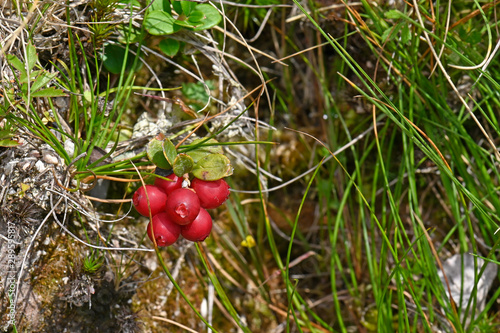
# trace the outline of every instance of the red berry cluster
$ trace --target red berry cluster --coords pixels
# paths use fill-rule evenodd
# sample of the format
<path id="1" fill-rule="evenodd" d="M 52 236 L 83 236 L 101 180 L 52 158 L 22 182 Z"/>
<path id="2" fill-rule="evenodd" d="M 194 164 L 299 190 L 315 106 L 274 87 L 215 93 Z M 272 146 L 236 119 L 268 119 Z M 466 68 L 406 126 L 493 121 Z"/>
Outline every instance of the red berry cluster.
<path id="1" fill-rule="evenodd" d="M 134 207 L 142 216 L 149 216 L 149 210 L 151 210 L 152 219 L 147 228 L 148 237 L 153 241 L 153 231 L 158 246 L 162 247 L 174 244 L 180 235 L 191 241 L 204 241 L 209 235 L 212 228 L 212 220 L 210 214 L 205 210 L 216 208 L 226 201 L 229 195 L 229 185 L 222 179 L 211 181 L 205 181 L 194 178 L 191 182 L 191 188 L 182 188 L 183 179 L 172 174 L 166 177 L 169 181 L 160 178 L 156 179 L 154 185 L 146 185 L 140 188 L 134 193 L 133 200 Z"/>

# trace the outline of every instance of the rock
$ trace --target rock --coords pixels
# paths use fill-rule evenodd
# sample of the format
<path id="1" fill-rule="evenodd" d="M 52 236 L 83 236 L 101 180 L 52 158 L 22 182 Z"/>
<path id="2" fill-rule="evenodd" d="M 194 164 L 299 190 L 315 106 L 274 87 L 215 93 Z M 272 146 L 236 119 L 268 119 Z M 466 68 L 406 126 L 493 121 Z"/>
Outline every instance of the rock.
<path id="1" fill-rule="evenodd" d="M 490 263 L 486 263 L 482 258 L 476 258 L 477 262 L 476 271 L 474 268 L 474 255 L 466 253 L 462 255 L 458 254 L 454 255 L 443 262 L 443 269 L 448 281 L 452 297 L 454 301 L 461 310 L 461 321 L 467 315 L 466 326 L 470 325 L 471 319 L 472 308 L 465 312 L 471 297 L 476 296 L 476 306 L 474 320 L 481 313 L 485 306 L 488 292 L 496 278 L 498 268 L 496 264 Z M 442 271 L 437 271 L 446 292 L 448 295 L 448 288 Z M 475 275 L 478 275 L 483 267 L 483 265 L 487 265 L 483 273 L 478 280 L 476 286 L 475 279 Z"/>

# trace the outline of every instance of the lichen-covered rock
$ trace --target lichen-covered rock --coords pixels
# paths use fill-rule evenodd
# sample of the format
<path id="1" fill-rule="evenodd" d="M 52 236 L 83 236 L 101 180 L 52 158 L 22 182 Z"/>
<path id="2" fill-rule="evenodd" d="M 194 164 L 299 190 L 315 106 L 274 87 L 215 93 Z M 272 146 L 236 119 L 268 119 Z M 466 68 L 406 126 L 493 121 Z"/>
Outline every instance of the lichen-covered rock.
<path id="1" fill-rule="evenodd" d="M 54 332 L 59 331 L 82 332 L 98 331 L 109 332 L 120 331 L 139 332 L 139 326 L 129 304 L 132 293 L 117 290 L 114 275 L 105 269 L 94 274 L 86 274 L 82 262 L 89 248 L 69 235 L 55 222 L 55 218 L 78 233 L 82 226 L 72 213 L 76 210 L 85 213 L 90 220 L 96 215 L 89 200 L 79 191 L 70 192 L 63 188 L 76 186 L 69 178 L 64 162 L 51 148 L 37 139 L 23 137 L 19 146 L 8 148 L 0 148 L 0 178 L 0 264 L 3 273 L 0 277 L 0 330 L 9 331 L 14 321 L 18 331 L 37 332 Z M 86 234 L 96 237 L 94 223 L 88 224 Z"/>

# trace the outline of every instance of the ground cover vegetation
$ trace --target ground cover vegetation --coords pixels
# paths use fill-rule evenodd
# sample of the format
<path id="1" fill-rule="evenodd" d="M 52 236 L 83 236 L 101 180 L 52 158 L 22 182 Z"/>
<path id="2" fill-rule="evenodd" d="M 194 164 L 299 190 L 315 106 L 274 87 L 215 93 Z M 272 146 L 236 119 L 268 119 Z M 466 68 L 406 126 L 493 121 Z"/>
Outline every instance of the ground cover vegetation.
<path id="1" fill-rule="evenodd" d="M 498 332 L 500 288 L 497 265 L 499 216 L 500 110 L 498 1 L 288 1 L 270 0 L 240 1 L 94 0 L 72 1 L 12 1 L 0 3 L 0 262 L 7 267 L 0 280 L 2 330 L 17 332 L 382 332 Z"/>

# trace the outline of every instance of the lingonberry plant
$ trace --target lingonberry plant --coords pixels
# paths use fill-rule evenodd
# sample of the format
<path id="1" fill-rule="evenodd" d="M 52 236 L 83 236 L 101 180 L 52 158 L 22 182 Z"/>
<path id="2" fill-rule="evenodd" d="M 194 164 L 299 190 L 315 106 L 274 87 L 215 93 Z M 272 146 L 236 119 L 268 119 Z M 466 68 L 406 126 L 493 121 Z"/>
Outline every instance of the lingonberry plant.
<path id="1" fill-rule="evenodd" d="M 150 159 L 157 167 L 157 174 L 164 176 L 163 178 L 157 177 L 152 185 L 147 185 L 138 189 L 134 195 L 133 202 L 137 211 L 144 216 L 149 216 L 149 210 L 151 210 L 152 219 L 149 224 L 147 230 L 149 238 L 153 241 L 153 233 L 157 245 L 161 247 L 174 244 L 181 234 L 187 240 L 197 242 L 204 241 L 210 234 L 213 224 L 211 216 L 206 210 L 217 208 L 225 202 L 229 195 L 229 187 L 226 181 L 221 178 L 232 175 L 232 169 L 229 159 L 223 154 L 223 150 L 214 139 L 198 139 L 178 150 L 169 139 L 160 134 L 148 144 L 147 154 Z M 146 189 L 148 193 L 148 199 L 145 195 Z M 169 175 L 166 169 L 171 170 Z"/>

